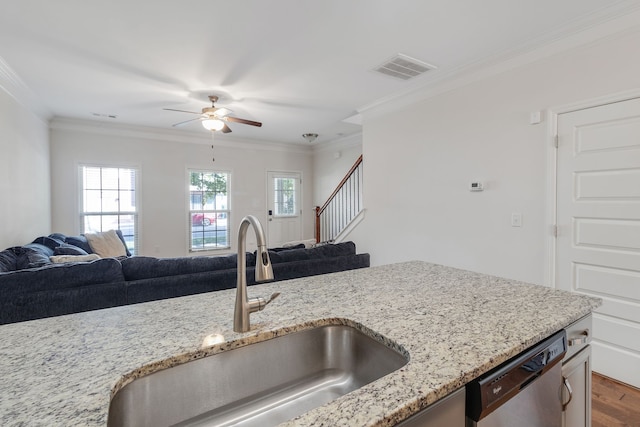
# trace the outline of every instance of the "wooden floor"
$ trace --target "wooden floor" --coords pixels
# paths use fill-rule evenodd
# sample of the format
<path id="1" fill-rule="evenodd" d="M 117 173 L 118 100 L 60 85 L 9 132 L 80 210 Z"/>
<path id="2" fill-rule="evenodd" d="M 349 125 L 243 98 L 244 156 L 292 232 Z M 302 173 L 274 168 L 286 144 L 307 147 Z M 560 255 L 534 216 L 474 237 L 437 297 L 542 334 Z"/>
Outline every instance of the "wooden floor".
<path id="1" fill-rule="evenodd" d="M 640 427 L 640 389 L 637 389 L 600 375 L 593 372 L 592 379 L 592 427 L 616 427 L 621 426 Z"/>

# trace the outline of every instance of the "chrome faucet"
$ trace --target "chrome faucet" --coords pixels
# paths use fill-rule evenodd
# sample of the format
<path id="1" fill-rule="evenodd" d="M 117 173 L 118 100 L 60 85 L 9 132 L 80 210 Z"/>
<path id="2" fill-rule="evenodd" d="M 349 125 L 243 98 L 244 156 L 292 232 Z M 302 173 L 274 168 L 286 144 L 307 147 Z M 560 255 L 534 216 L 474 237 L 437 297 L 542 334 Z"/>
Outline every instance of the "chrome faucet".
<path id="1" fill-rule="evenodd" d="M 244 217 L 240 223 L 238 235 L 237 274 L 237 289 L 235 302 L 234 319 L 234 332 L 246 332 L 250 330 L 250 313 L 262 310 L 280 294 L 278 293 L 273 293 L 268 301 L 260 297 L 248 299 L 246 277 L 246 236 L 249 225 L 253 227 L 257 240 L 257 245 L 255 273 L 255 278 L 256 282 L 261 282 L 273 280 L 274 276 L 266 244 L 266 240 L 262 226 L 256 217 L 249 215 Z"/>

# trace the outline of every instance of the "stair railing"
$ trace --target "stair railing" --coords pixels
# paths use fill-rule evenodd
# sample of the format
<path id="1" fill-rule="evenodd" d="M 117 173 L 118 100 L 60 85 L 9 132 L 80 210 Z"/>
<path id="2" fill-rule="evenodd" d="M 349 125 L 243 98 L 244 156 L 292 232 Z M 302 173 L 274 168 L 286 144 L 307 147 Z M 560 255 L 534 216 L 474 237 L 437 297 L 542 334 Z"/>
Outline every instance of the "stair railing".
<path id="1" fill-rule="evenodd" d="M 354 164 L 327 200 L 322 207 L 316 206 L 315 234 L 316 242 L 326 242 L 333 241 L 350 223 L 362 210 L 362 187 L 363 157 L 361 154 Z"/>

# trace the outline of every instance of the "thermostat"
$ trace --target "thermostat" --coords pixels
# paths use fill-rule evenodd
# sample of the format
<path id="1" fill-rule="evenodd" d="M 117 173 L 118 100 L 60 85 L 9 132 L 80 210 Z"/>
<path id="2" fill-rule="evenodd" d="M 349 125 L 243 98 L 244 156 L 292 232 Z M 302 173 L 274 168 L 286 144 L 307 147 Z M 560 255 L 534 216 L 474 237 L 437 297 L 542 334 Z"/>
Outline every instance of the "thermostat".
<path id="1" fill-rule="evenodd" d="M 483 186 L 482 182 L 471 182 L 469 187 L 470 191 L 483 191 Z"/>

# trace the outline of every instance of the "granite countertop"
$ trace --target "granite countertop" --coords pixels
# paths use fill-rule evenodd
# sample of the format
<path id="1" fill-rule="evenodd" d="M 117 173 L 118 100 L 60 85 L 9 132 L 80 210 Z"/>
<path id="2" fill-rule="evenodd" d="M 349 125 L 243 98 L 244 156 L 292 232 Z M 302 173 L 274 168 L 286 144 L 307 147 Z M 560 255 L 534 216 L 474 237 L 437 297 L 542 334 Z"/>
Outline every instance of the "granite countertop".
<path id="1" fill-rule="evenodd" d="M 176 361 L 187 360 L 267 338 L 288 329 L 330 322 L 348 322 L 369 328 L 410 352 L 410 361 L 405 367 L 285 424 L 291 426 L 390 426 L 461 387 L 473 379 L 590 312 L 600 304 L 599 300 L 539 286 L 416 261 L 311 277 L 249 287 L 249 297 L 266 296 L 279 291 L 282 295 L 263 311 L 251 315 L 252 330 L 241 335 L 232 331 L 235 289 L 1 326 L 0 373 L 0 425 L 105 426 L 111 393 L 138 375 Z M 207 337 L 222 335 L 226 343 L 211 346 L 205 345 Z"/>

